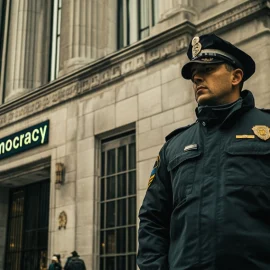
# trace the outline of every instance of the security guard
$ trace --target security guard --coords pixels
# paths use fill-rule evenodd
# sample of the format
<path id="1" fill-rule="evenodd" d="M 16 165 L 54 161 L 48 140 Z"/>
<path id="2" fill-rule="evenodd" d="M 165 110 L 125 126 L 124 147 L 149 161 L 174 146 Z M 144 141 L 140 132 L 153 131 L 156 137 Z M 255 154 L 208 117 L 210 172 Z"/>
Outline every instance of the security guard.
<path id="1" fill-rule="evenodd" d="M 193 38 L 189 46 L 187 54 L 190 60 L 182 69 L 182 76 L 192 81 L 195 98 L 198 104 L 196 111 L 197 119 L 196 123 L 176 130 L 166 137 L 166 142 L 160 152 L 151 174 L 146 194 L 139 212 L 140 223 L 139 230 L 139 247 L 137 261 L 140 270 L 270 270 L 270 118 L 269 111 L 255 108 L 253 94 L 247 90 L 241 91 L 243 84 L 255 71 L 255 63 L 251 57 L 235 46 L 213 34 Z"/>

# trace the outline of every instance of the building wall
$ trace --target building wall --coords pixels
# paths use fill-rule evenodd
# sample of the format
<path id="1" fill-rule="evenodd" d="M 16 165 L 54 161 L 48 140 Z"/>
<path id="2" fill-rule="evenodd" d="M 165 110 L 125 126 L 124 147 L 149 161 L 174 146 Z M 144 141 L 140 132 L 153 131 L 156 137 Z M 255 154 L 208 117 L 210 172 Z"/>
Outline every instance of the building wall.
<path id="1" fill-rule="evenodd" d="M 267 1 L 220 1 L 207 1 L 207 7 L 195 0 L 193 1 L 168 1 L 169 11 L 164 7 L 160 10 L 161 18 L 160 23 L 152 29 L 152 36 L 114 53 L 107 48 L 104 54 L 111 53 L 100 60 L 97 55 L 97 61 L 83 64 L 81 69 L 72 69 L 63 59 L 63 68 L 65 75 L 50 83 L 38 88 L 14 101 L 0 105 L 0 139 L 8 135 L 48 119 L 50 120 L 50 133 L 49 144 L 25 152 L 0 161 L 0 194 L 7 194 L 3 174 L 26 164 L 31 164 L 37 160 L 50 159 L 51 173 L 50 215 L 49 226 L 49 257 L 54 253 L 60 253 L 64 261 L 75 248 L 86 263 L 87 269 L 98 269 L 99 199 L 100 151 L 100 140 L 104 137 L 135 126 L 136 130 L 137 160 L 137 213 L 142 202 L 147 186 L 150 172 L 166 135 L 178 127 L 193 123 L 196 119 L 194 112 L 196 106 L 191 82 L 183 79 L 180 74 L 181 67 L 187 62 L 186 51 L 189 42 L 194 35 L 213 31 L 235 44 L 252 56 L 257 64 L 256 74 L 244 84 L 244 88 L 251 89 L 255 96 L 257 107 L 270 107 L 270 94 L 267 83 L 267 77 L 270 66 L 270 55 L 269 22 Z M 65 182 L 58 190 L 55 184 L 55 162 L 62 162 L 65 167 Z M 0 212 L 3 217 L 0 221 L 0 231 L 6 229 L 7 213 L 7 197 L 0 196 Z M 67 214 L 67 228 L 59 230 L 58 216 L 64 210 Z M 0 248 L 0 269 L 6 243 L 1 239 Z M 188 22 L 185 17 L 191 18 Z"/>

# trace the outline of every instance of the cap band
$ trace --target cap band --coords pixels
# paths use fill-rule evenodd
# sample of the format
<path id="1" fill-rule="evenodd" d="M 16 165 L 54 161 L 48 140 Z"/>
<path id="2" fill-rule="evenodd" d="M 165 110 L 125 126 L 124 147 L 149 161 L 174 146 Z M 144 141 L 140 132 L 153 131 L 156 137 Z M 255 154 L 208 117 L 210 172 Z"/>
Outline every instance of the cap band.
<path id="1" fill-rule="evenodd" d="M 241 64 L 236 58 L 231 55 L 220 50 L 210 49 L 204 49 L 206 50 L 201 50 L 199 54 L 195 57 L 190 60 L 192 61 L 198 59 L 203 56 L 206 57 L 215 57 L 223 59 L 228 61 L 232 63 L 233 65 L 241 68 L 242 66 Z"/>

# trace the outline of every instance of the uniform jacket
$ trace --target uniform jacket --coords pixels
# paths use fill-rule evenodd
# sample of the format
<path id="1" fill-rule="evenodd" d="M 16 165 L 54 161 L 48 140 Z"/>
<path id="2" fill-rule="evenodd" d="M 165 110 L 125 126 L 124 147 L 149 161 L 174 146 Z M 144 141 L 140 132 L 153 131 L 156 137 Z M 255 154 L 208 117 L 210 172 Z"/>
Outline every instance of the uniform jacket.
<path id="1" fill-rule="evenodd" d="M 229 106 L 206 107 L 196 108 L 197 122 L 188 127 L 176 130 L 167 137 L 167 141 L 160 152 L 158 162 L 154 171 L 154 178 L 147 191 L 139 213 L 140 222 L 139 233 L 139 246 L 137 262 L 141 270 L 242 270 L 270 270 L 270 140 L 260 139 L 254 132 L 252 128 L 259 125 L 265 126 L 255 132 L 265 139 L 269 136 L 270 116 L 268 110 L 260 110 L 254 107 L 254 100 L 251 92 L 244 90 L 240 99 Z"/>

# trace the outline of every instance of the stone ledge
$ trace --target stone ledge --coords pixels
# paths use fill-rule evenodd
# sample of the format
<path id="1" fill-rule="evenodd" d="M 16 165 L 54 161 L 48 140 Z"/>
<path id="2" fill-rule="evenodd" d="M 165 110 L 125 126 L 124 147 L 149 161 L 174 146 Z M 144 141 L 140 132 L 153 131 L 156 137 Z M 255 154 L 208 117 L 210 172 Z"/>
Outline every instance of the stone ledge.
<path id="1" fill-rule="evenodd" d="M 194 35 L 195 27 L 187 21 L 182 24 L 169 30 L 162 34 L 147 38 L 137 43 L 104 58 L 98 60 L 83 68 L 45 85 L 19 98 L 8 103 L 0 105 L 0 129 L 3 127 L 30 116 L 67 101 L 95 91 L 119 80 L 142 69 L 146 68 L 159 62 L 166 58 L 185 51 L 189 43 L 190 38 Z"/>
<path id="2" fill-rule="evenodd" d="M 186 20 L 181 24 L 173 27 L 155 36 L 151 36 L 132 45 L 96 61 L 83 68 L 82 68 L 30 92 L 13 101 L 0 105 L 0 129 L 11 124 L 67 101 L 98 90 L 103 87 L 113 83 L 150 66 L 159 63 L 165 59 L 185 51 L 191 38 L 196 32 L 200 34 L 225 29 L 245 22 L 248 18 L 252 18 L 263 12 L 268 13 L 270 8 L 269 0 L 251 0 L 219 15 L 200 23 L 196 26 Z"/>

